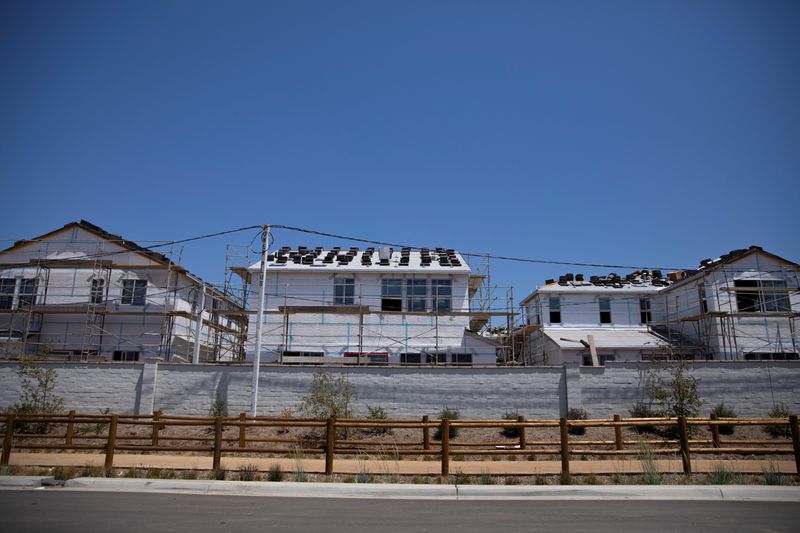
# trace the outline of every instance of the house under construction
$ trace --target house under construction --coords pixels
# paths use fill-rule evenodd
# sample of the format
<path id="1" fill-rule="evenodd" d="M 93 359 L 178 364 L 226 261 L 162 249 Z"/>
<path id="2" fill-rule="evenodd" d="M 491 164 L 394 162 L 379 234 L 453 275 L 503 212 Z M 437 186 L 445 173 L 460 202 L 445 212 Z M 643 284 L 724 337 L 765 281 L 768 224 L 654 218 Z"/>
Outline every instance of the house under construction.
<path id="1" fill-rule="evenodd" d="M 17 242 L 0 255 L 0 357 L 18 357 L 24 355 L 60 356 L 68 359 L 134 361 L 150 357 L 159 357 L 165 360 L 206 361 L 234 361 L 243 359 L 247 320 L 242 304 L 223 291 L 210 286 L 165 255 L 147 249 L 81 219 L 37 238 Z"/>
<path id="2" fill-rule="evenodd" d="M 494 365 L 508 353 L 488 331 L 493 316 L 513 321 L 513 302 L 509 301 L 504 309 L 496 309 L 488 284 L 488 269 L 473 270 L 462 255 L 452 249 L 371 247 L 364 249 L 335 247 L 330 249 L 299 247 L 283 247 L 267 256 L 265 265 L 264 310 L 260 348 L 261 360 L 286 364 L 354 364 L 420 366 L 453 366 Z M 251 320 L 246 351 L 251 358 L 257 348 L 257 323 L 255 311 L 259 305 L 262 265 L 260 261 L 234 270 L 249 287 L 250 300 L 248 304 Z"/>

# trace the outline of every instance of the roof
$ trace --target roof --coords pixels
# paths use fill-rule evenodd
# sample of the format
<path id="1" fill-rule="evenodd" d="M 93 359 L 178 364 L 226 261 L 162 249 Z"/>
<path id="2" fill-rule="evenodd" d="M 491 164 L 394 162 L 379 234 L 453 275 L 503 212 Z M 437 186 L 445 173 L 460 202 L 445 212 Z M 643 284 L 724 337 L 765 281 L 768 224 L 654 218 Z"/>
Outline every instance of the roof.
<path id="1" fill-rule="evenodd" d="M 344 249 L 337 247 L 327 250 L 321 247 L 313 248 L 299 247 L 295 249 L 284 247 L 268 255 L 267 262 L 267 271 L 314 272 L 324 271 L 351 272 L 358 272 L 428 273 L 469 274 L 471 270 L 469 266 L 460 254 L 454 250 L 441 248 L 412 250 L 408 248 L 397 249 L 386 247 L 377 249 L 370 247 L 362 251 L 355 247 Z M 258 272 L 261 268 L 260 260 L 248 267 L 247 271 Z"/>
<path id="2" fill-rule="evenodd" d="M 680 271 L 681 279 L 676 283 L 681 285 L 685 282 L 714 271 L 723 267 L 734 263 L 744 258 L 754 254 L 760 254 L 795 268 L 800 267 L 797 263 L 791 261 L 772 253 L 766 251 L 760 246 L 751 245 L 749 248 L 733 250 L 715 259 L 702 259 L 697 269 Z"/>
<path id="3" fill-rule="evenodd" d="M 46 239 L 64 231 L 77 227 L 96 235 L 102 239 L 111 241 L 123 248 L 165 265 L 172 265 L 172 269 L 185 275 L 201 284 L 206 284 L 200 277 L 192 273 L 179 264 L 173 262 L 168 256 L 141 246 L 134 242 L 107 231 L 100 227 L 82 219 L 77 222 L 70 222 L 59 228 L 34 238 L 17 241 L 11 246 L 0 251 L 0 255 L 10 252 L 20 247 Z M 230 296 L 209 285 L 208 288 L 218 295 L 235 302 Z M 61 257 L 58 261 L 68 261 L 80 259 L 80 257 Z"/>
<path id="4" fill-rule="evenodd" d="M 642 270 L 621 277 L 615 273 L 611 273 L 605 276 L 591 276 L 587 282 L 581 274 L 574 276 L 570 274 L 560 277 L 558 281 L 548 279 L 546 284 L 540 286 L 520 302 L 521 306 L 533 299 L 538 294 L 561 294 L 572 293 L 595 294 L 650 294 L 655 293 L 667 286 L 671 283 L 670 279 L 661 275 L 661 271 L 657 270 L 650 271 Z"/>
<path id="5" fill-rule="evenodd" d="M 543 328 L 543 333 L 562 349 L 583 349 L 584 347 L 580 340 L 586 341 L 589 335 L 593 336 L 595 344 L 598 350 L 605 349 L 655 349 L 668 344 L 667 340 L 660 336 L 643 328 L 621 328 L 617 329 L 611 328 L 582 329 L 574 328 L 549 328 Z"/>

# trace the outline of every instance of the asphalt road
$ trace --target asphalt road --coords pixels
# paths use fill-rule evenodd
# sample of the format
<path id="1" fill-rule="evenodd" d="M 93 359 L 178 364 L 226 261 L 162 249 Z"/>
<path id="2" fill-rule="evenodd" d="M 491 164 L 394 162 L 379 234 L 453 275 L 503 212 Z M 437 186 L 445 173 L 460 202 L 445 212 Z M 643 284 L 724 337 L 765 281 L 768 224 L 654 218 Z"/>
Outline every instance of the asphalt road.
<path id="1" fill-rule="evenodd" d="M 503 532 L 530 531 L 596 532 L 725 531 L 799 531 L 800 507 L 797 503 L 697 501 L 431 501 L 409 500 L 282 498 L 128 492 L 105 493 L 51 489 L 0 491 L 0 532 L 82 532 L 90 531 L 137 532 L 185 532 L 266 531 L 299 532 L 334 531 L 345 533 L 413 531 Z"/>

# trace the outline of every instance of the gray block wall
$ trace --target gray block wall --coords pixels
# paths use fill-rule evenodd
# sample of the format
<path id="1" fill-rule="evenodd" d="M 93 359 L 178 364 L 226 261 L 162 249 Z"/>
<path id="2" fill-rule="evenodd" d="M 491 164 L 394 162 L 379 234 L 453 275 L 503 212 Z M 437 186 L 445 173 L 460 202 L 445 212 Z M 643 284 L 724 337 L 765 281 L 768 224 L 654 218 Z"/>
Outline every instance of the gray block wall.
<path id="1" fill-rule="evenodd" d="M 645 363 L 610 363 L 604 368 L 577 367 L 474 368 L 328 368 L 331 374 L 345 376 L 358 392 L 354 410 L 359 415 L 366 415 L 368 405 L 384 407 L 393 418 L 433 416 L 444 406 L 458 409 L 463 418 L 500 418 L 508 411 L 515 411 L 530 418 L 552 418 L 565 414 L 567 407 L 583 407 L 594 417 L 608 417 L 615 413 L 626 416 L 633 403 L 644 398 L 648 377 L 653 370 L 666 370 L 664 365 Z M 119 413 L 149 413 L 155 408 L 171 414 L 207 415 L 216 399 L 224 400 L 230 414 L 249 411 L 252 369 L 249 365 L 189 365 L 156 363 L 44 363 L 40 366 L 55 369 L 58 375 L 56 393 L 65 399 L 65 408 L 90 413 L 106 408 Z M 703 362 L 691 364 L 691 374 L 698 379 L 704 415 L 717 403 L 724 402 L 743 416 L 765 416 L 776 402 L 785 403 L 795 413 L 800 412 L 800 364 L 793 362 Z M 286 408 L 296 410 L 319 368 L 296 368 L 265 366 L 261 369 L 259 392 L 259 415 L 281 415 Z M 0 367 L 0 409 L 19 401 L 20 385 L 15 363 L 1 362 Z"/>

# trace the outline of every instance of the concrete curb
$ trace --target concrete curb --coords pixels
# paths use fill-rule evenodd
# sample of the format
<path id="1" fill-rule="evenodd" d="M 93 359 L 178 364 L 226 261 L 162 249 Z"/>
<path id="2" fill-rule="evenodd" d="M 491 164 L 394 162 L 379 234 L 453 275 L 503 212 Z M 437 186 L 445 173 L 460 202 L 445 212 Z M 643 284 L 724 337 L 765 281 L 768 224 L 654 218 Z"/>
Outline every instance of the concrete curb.
<path id="1" fill-rule="evenodd" d="M 283 497 L 346 498 L 467 500 L 490 499 L 505 500 L 674 500 L 779 501 L 800 502 L 800 487 L 736 486 L 569 486 L 507 486 L 380 484 L 264 482 L 170 480 L 92 478 L 76 478 L 66 482 L 65 487 L 74 490 L 176 492 Z"/>
<path id="2" fill-rule="evenodd" d="M 53 476 L 0 476 L 0 487 L 41 487 L 45 483 L 52 483 L 54 479 Z"/>

